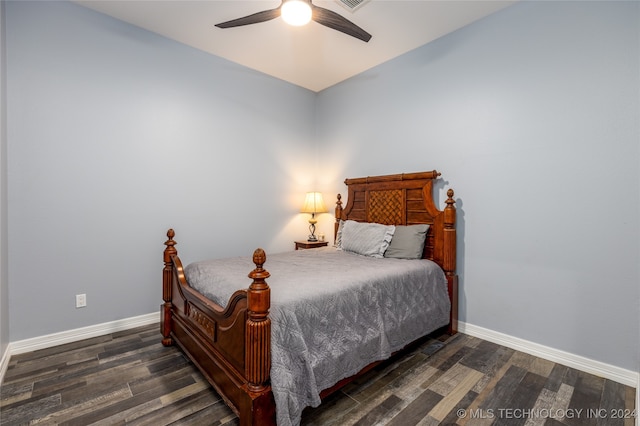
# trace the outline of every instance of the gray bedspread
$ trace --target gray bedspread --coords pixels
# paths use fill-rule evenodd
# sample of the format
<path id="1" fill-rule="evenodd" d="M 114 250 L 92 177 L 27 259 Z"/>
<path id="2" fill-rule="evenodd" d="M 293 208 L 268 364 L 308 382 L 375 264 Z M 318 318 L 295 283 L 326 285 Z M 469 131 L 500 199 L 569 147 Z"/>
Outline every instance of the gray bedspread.
<path id="1" fill-rule="evenodd" d="M 356 373 L 371 362 L 388 358 L 392 352 L 400 349 L 410 342 L 448 323 L 450 306 L 445 275 L 438 265 L 428 260 L 375 259 L 327 248 L 295 251 L 267 256 L 264 268 L 272 274 L 267 281 L 271 289 L 272 353 L 271 384 L 276 404 L 277 424 L 281 426 L 299 425 L 303 408 L 320 404 L 319 392 Z M 190 285 L 221 306 L 225 306 L 234 291 L 248 287 L 251 282 L 247 275 L 255 266 L 249 256 L 197 262 L 187 265 L 185 272 Z"/>

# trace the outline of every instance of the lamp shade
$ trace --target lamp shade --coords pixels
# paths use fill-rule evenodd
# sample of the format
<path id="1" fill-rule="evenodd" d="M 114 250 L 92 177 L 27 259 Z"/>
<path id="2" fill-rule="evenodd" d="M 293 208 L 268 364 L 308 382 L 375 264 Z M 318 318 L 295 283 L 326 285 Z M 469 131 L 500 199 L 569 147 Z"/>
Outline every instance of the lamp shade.
<path id="1" fill-rule="evenodd" d="M 323 213 L 328 211 L 324 203 L 323 198 L 321 193 L 317 192 L 310 192 L 306 194 L 304 203 L 300 213 L 313 213 L 311 214 L 319 213 Z"/>
<path id="2" fill-rule="evenodd" d="M 281 16 L 284 21 L 290 25 L 295 26 L 302 26 L 307 24 L 311 20 L 312 12 L 310 4 L 305 0 L 289 0 L 284 2 L 281 8 Z"/>

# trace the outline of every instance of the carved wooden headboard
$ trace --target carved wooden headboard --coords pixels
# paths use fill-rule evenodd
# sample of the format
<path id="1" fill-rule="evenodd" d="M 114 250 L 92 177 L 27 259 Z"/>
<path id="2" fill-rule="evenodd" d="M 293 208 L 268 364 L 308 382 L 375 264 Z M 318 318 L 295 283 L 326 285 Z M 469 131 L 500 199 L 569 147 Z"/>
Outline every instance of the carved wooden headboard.
<path id="1" fill-rule="evenodd" d="M 454 276 L 456 268 L 456 232 L 455 228 L 456 214 L 453 190 L 448 189 L 445 210 L 439 210 L 434 203 L 433 194 L 433 183 L 441 174 L 434 170 L 427 172 L 388 175 L 349 179 L 344 180 L 348 190 L 347 204 L 343 209 L 340 193 L 338 197 L 335 213 L 336 220 L 334 238 L 339 226 L 339 220 L 353 220 L 361 222 L 372 222 L 390 225 L 430 224 L 425 244 L 425 248 L 423 257 L 434 261 L 440 265 L 448 276 Z"/>

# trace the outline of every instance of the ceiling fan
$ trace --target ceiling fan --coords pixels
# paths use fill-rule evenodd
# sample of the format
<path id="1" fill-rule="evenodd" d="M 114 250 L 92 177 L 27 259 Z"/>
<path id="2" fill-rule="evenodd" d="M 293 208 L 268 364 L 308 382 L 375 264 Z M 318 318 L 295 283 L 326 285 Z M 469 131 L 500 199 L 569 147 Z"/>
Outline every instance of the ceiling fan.
<path id="1" fill-rule="evenodd" d="M 313 5 L 312 0 L 282 0 L 280 6 L 276 8 L 262 11 L 243 17 L 214 25 L 219 28 L 229 28 L 265 22 L 276 18 L 282 15 L 284 19 L 289 10 L 298 8 L 305 9 L 303 12 L 307 14 L 306 22 L 291 25 L 303 25 L 310 20 L 312 20 L 322 25 L 341 32 L 366 42 L 370 40 L 372 36 L 364 30 L 350 21 L 335 12 L 328 9 Z"/>

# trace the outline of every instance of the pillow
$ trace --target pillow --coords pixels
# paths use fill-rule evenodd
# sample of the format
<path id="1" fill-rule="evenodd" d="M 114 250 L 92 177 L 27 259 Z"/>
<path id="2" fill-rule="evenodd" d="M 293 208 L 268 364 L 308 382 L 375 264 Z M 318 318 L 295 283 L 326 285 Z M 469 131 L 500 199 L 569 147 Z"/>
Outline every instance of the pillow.
<path id="1" fill-rule="evenodd" d="M 422 225 L 396 226 L 395 232 L 387 250 L 384 254 L 384 257 L 389 258 L 414 259 L 418 259 L 422 258 L 424 249 L 424 244 L 429 225 L 425 224 Z"/>
<path id="2" fill-rule="evenodd" d="M 395 226 L 391 225 L 385 225 L 374 223 L 362 223 L 350 220 L 346 220 L 342 228 L 340 243 L 340 249 L 365 256 L 377 258 L 382 258 L 389 245 L 395 230 Z"/>

